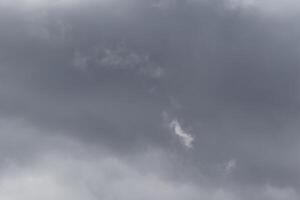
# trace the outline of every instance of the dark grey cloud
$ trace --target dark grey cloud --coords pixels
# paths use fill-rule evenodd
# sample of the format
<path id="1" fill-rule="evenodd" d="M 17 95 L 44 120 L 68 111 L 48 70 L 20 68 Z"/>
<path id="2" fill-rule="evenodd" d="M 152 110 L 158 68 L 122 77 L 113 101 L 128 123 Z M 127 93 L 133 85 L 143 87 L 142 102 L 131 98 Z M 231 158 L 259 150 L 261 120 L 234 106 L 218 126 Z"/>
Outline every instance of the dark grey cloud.
<path id="1" fill-rule="evenodd" d="M 40 198 L 54 192 L 56 199 L 74 199 L 72 190 L 78 191 L 77 199 L 196 199 L 268 199 L 273 200 L 298 199 L 300 190 L 298 121 L 299 117 L 299 42 L 298 3 L 290 0 L 285 3 L 268 1 L 192 0 L 154 0 L 148 1 L 90 0 L 86 1 L 72 0 L 50 1 L 44 0 L 21 0 L 14 2 L 0 0 L 0 82 L 1 144 L 1 184 L 6 187 L 0 191 L 0 198 L 18 200 L 22 197 L 12 193 L 17 186 L 27 199 Z M 35 196 L 25 187 L 36 187 L 40 183 L 46 186 Z M 82 173 L 78 178 L 73 178 L 76 173 Z"/>

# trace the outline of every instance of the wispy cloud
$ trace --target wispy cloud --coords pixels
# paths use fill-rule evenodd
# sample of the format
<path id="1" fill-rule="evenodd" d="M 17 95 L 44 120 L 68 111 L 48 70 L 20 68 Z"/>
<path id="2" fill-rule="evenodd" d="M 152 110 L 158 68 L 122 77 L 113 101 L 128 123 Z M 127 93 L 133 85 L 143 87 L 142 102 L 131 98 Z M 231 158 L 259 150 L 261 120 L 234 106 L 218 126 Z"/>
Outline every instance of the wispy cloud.
<path id="1" fill-rule="evenodd" d="M 177 119 L 175 119 L 171 121 L 169 125 L 172 130 L 176 136 L 177 135 L 180 139 L 181 141 L 186 147 L 191 148 L 192 148 L 192 144 L 194 140 L 194 137 L 192 135 L 182 128 L 181 124 L 179 123 Z"/>
<path id="2" fill-rule="evenodd" d="M 140 75 L 150 78 L 156 79 L 161 78 L 164 74 L 164 69 L 156 63 L 150 59 L 150 56 L 146 54 L 136 52 L 123 46 L 119 46 L 115 48 L 102 48 L 96 47 L 87 55 L 80 52 L 75 52 L 74 57 L 72 62 L 74 67 L 77 69 L 86 71 L 94 67 L 111 70 L 128 70 Z"/>

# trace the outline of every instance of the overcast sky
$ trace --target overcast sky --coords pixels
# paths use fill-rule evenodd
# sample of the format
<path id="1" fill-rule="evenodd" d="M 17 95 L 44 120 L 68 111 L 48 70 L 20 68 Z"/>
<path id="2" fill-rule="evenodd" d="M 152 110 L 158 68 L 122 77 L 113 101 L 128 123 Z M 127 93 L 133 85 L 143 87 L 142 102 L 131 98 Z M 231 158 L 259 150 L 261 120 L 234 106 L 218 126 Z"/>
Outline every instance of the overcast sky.
<path id="1" fill-rule="evenodd" d="M 0 0 L 0 200 L 300 200 L 300 195 L 300 4 L 297 0 Z"/>

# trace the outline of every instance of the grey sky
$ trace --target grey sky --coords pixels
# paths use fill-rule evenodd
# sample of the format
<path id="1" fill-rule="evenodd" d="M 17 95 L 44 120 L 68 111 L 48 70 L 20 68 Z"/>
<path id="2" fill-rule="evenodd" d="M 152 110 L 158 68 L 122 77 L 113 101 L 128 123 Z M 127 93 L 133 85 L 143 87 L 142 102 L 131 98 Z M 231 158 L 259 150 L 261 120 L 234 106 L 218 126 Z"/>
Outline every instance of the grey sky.
<path id="1" fill-rule="evenodd" d="M 299 59 L 300 47 L 300 4 L 295 0 L 209 0 L 13 0 L 0 0 L 0 200 L 34 200 L 38 199 L 77 200 L 132 200 L 145 199 L 184 200 L 300 200 L 300 159 L 298 153 L 300 149 L 299 123 L 300 111 Z"/>

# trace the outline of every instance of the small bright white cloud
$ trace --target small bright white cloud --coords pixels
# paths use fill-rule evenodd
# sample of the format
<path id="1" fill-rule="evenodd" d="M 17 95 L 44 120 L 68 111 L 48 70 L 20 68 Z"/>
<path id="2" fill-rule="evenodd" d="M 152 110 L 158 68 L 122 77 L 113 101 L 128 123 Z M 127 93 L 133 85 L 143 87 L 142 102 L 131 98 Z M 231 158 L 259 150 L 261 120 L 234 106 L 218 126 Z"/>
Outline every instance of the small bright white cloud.
<path id="1" fill-rule="evenodd" d="M 182 142 L 186 147 L 191 148 L 192 146 L 193 140 L 194 142 L 194 137 L 185 130 L 182 127 L 178 121 L 178 120 L 175 119 L 171 121 L 169 125 L 170 125 L 170 127 L 174 133 L 176 135 L 180 138 Z"/>

